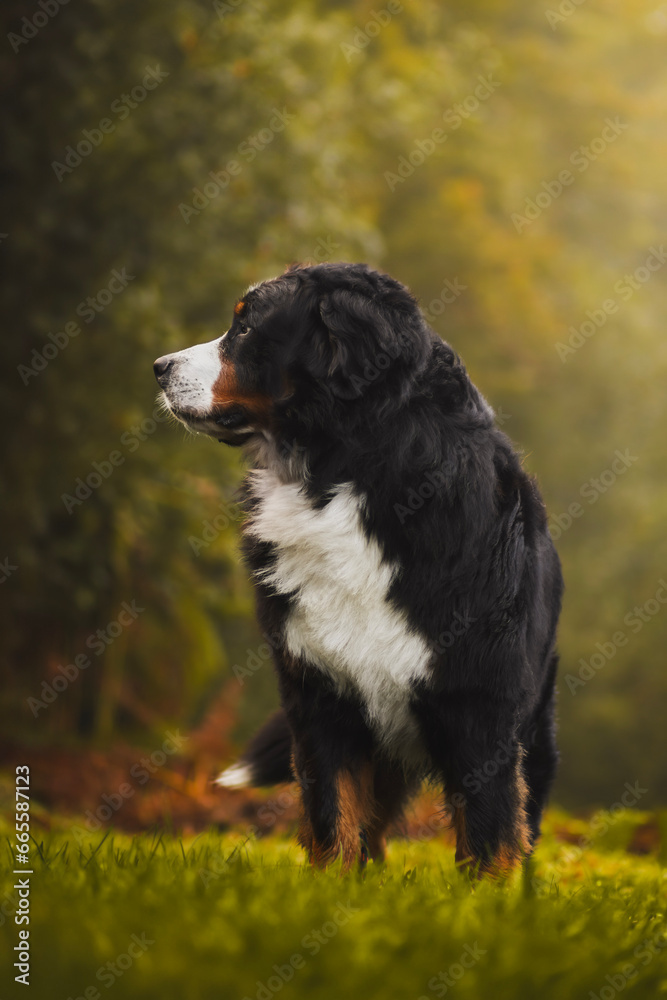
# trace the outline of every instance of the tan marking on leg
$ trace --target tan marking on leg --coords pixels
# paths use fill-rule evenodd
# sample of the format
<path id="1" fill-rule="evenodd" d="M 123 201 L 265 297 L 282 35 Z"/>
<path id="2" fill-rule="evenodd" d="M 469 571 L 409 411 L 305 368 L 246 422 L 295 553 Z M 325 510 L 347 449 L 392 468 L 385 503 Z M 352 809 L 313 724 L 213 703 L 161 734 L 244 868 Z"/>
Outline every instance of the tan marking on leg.
<path id="1" fill-rule="evenodd" d="M 519 760 L 517 764 L 515 783 L 516 797 L 516 818 L 514 834 L 511 840 L 500 844 L 492 858 L 477 858 L 469 844 L 466 827 L 465 806 L 454 809 L 453 823 L 456 834 L 456 862 L 464 870 L 476 873 L 478 878 L 484 875 L 494 878 L 506 878 L 521 866 L 523 862 L 531 853 L 529 826 L 525 808 L 528 795 L 528 791 Z"/>
<path id="2" fill-rule="evenodd" d="M 387 839 L 385 833 L 385 827 L 377 829 L 370 828 L 367 834 L 368 849 L 369 855 L 374 862 L 381 862 L 385 860 Z"/>
<path id="3" fill-rule="evenodd" d="M 375 813 L 366 829 L 366 834 L 369 856 L 374 861 L 380 862 L 384 861 L 386 853 L 387 838 L 386 833 L 390 825 L 397 817 L 394 815 L 389 815 L 386 809 L 376 801 L 373 804 Z"/>
<path id="4" fill-rule="evenodd" d="M 299 823 L 297 838 L 298 842 L 306 851 L 311 862 L 315 864 L 313 853 L 314 849 L 314 839 L 311 823 L 302 811 Z"/>
<path id="5" fill-rule="evenodd" d="M 453 812 L 452 825 L 454 829 L 456 838 L 456 843 L 455 860 L 458 865 L 470 867 L 474 864 L 474 857 L 467 838 L 467 834 L 465 816 L 465 811 L 463 806 L 458 806 L 453 808 Z"/>
<path id="6" fill-rule="evenodd" d="M 320 843 L 316 840 L 310 821 L 304 812 L 301 819 L 298 836 L 299 843 L 305 848 L 313 865 L 319 868 L 325 868 L 341 856 L 343 871 L 347 871 L 360 856 L 360 831 L 373 822 L 372 771 L 370 763 L 365 763 L 355 775 L 348 771 L 340 771 L 335 780 L 338 806 L 338 816 L 332 845 L 328 846 Z"/>
<path id="7" fill-rule="evenodd" d="M 372 784 L 372 772 L 371 765 L 367 763 L 362 766 L 357 774 L 353 775 L 346 770 L 339 774 L 336 780 L 339 811 L 337 834 L 344 870 L 348 870 L 360 855 L 360 830 L 369 825 L 372 819 L 373 809 Z"/>

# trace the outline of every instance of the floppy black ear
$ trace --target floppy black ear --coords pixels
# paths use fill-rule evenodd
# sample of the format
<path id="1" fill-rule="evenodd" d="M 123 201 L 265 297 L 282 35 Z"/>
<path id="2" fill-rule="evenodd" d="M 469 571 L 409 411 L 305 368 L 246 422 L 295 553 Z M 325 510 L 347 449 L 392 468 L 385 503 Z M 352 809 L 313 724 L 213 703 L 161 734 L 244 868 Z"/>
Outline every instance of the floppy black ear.
<path id="1" fill-rule="evenodd" d="M 336 289 L 320 299 L 319 310 L 327 335 L 328 374 L 330 387 L 340 398 L 351 399 L 359 397 L 372 384 L 381 381 L 398 360 L 410 360 L 416 348 L 415 338 L 417 334 L 405 314 L 379 303 L 376 299 L 347 289 Z"/>

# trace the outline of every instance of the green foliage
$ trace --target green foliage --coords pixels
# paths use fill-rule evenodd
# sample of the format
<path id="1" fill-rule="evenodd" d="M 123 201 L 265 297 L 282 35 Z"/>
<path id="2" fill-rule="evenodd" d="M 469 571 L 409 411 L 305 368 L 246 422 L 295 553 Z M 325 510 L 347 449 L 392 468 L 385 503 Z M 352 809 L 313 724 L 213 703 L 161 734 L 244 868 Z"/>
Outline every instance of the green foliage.
<path id="1" fill-rule="evenodd" d="M 372 5 L 251 0 L 219 5 L 189 0 L 174 4 L 97 1 L 65 7 L 15 53 L 7 46 L 5 76 L 15 95 L 1 125 L 6 179 L 2 213 L 3 315 L 11 320 L 0 345 L 3 375 L 3 556 L 16 568 L 2 585 L 2 718 L 6 730 L 27 740 L 74 732 L 106 736 L 161 719 L 193 723 L 205 700 L 258 643 L 249 587 L 238 561 L 234 518 L 197 555 L 190 543 L 231 499 L 240 474 L 239 456 L 176 432 L 157 419 L 151 363 L 158 354 L 221 334 L 238 291 L 297 259 L 366 259 L 411 284 L 439 332 L 454 344 L 539 476 L 553 517 L 579 502 L 583 512 L 558 538 L 568 587 L 561 637 L 565 679 L 622 630 L 628 637 L 574 695 L 564 679 L 561 702 L 563 761 L 559 793 L 568 802 L 613 802 L 626 782 L 639 778 L 651 801 L 667 794 L 657 705 L 667 692 L 661 654 L 667 640 L 667 614 L 662 606 L 634 632 L 625 615 L 655 596 L 667 565 L 662 519 L 666 498 L 663 435 L 665 355 L 662 332 L 667 270 L 657 270 L 625 299 L 613 286 L 644 263 L 665 227 L 665 17 L 653 4 L 590 0 L 559 21 L 558 6 L 523 1 L 407 4 L 376 32 Z M 34 717 L 27 704 L 132 599 L 147 610 L 50 706 Z M 268 670 L 249 678 L 243 718 L 258 721 L 274 696 Z M 610 468 L 618 448 L 637 461 L 593 502 L 581 497 L 581 487 Z M 115 127 L 69 172 L 51 167 L 107 116 Z M 37 374 L 22 379 L 18 371 L 73 321 L 82 330 Z M 124 459 L 81 505 L 62 500 L 115 451 Z M 571 354 L 557 350 L 611 297 L 619 308 Z M 109 286 L 113 270 L 133 276 L 87 324 L 76 307 Z M 112 109 L 157 66 L 168 75 L 124 116 Z M 21 1 L 2 14 L 5 35 L 35 11 Z M 543 205 L 564 169 L 574 178 L 525 224 L 527 199 Z M 628 125 L 602 142 L 607 119 Z M 233 159 L 241 171 L 223 174 Z"/>
<path id="2" fill-rule="evenodd" d="M 76 828 L 42 838 L 33 848 L 30 937 L 32 956 L 31 997 L 84 996 L 86 987 L 96 987 L 103 997 L 113 985 L 125 999 L 214 1000 L 224 997 L 304 997 L 431 998 L 451 994 L 462 997 L 545 998 L 608 996 L 610 980 L 638 997 L 656 997 L 665 989 L 664 872 L 652 857 L 631 857 L 618 850 L 592 848 L 586 824 L 580 824 L 585 849 L 564 846 L 548 832 L 528 877 L 505 886 L 486 882 L 474 888 L 455 870 L 452 848 L 441 843 L 391 842 L 386 866 L 369 865 L 365 876 L 316 873 L 304 866 L 301 851 L 279 838 L 253 843 L 235 834 L 211 833 L 182 841 L 165 834 L 135 836 L 84 834 Z M 17 929 L 12 922 L 0 938 L 0 960 L 4 982 L 8 984 Z M 5 864 L 0 891 L 11 907 L 13 876 Z M 571 822 L 561 816 L 553 818 L 556 827 Z"/>

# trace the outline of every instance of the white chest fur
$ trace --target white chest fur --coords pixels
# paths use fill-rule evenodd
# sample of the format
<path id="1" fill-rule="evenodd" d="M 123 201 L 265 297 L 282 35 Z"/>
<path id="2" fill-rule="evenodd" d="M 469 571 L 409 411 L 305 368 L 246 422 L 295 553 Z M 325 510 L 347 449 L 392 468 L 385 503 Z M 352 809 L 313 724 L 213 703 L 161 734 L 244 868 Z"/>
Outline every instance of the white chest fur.
<path id="1" fill-rule="evenodd" d="M 261 500 L 246 531 L 276 547 L 276 561 L 262 578 L 278 592 L 293 594 L 291 611 L 285 626 L 285 641 L 290 652 L 329 674 L 341 691 L 353 691 L 364 703 L 368 721 L 386 747 L 401 757 L 412 757 L 418 751 L 415 724 L 409 706 L 412 681 L 424 676 L 431 654 L 425 639 L 410 627 L 405 614 L 388 603 L 387 594 L 399 567 L 384 560 L 379 546 L 365 536 L 360 523 L 361 500 L 348 483 L 340 487 L 325 508 L 317 510 L 296 483 L 283 483 L 269 470 L 253 472 L 253 493 Z"/>

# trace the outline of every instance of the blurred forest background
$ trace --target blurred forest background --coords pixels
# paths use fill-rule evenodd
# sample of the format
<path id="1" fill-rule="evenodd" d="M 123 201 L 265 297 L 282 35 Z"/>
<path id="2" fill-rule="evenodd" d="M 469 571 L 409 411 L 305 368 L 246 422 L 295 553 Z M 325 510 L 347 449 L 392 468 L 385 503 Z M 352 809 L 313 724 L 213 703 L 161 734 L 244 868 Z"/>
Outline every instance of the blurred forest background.
<path id="1" fill-rule="evenodd" d="M 238 556 L 238 520 L 233 503 L 243 464 L 237 454 L 159 421 L 151 362 L 156 356 L 218 336 L 228 327 L 232 303 L 245 287 L 299 260 L 366 260 L 410 285 L 435 329 L 455 347 L 542 485 L 568 585 L 561 630 L 561 769 L 555 798 L 566 807 L 590 807 L 618 800 L 626 782 L 641 784 L 642 808 L 667 802 L 664 730 L 667 575 L 665 415 L 667 264 L 667 7 L 643 0 L 464 0 L 347 4 L 317 0 L 202 0 L 65 3 L 8 2 L 3 9 L 0 252 L 2 263 L 2 544 L 0 552 L 1 741 L 7 761 L 31 750 L 93 752 L 133 741 L 158 745 L 168 727 L 201 734 L 225 726 L 228 750 L 240 745 L 276 702 L 276 685 L 254 620 L 252 594 Z"/>

